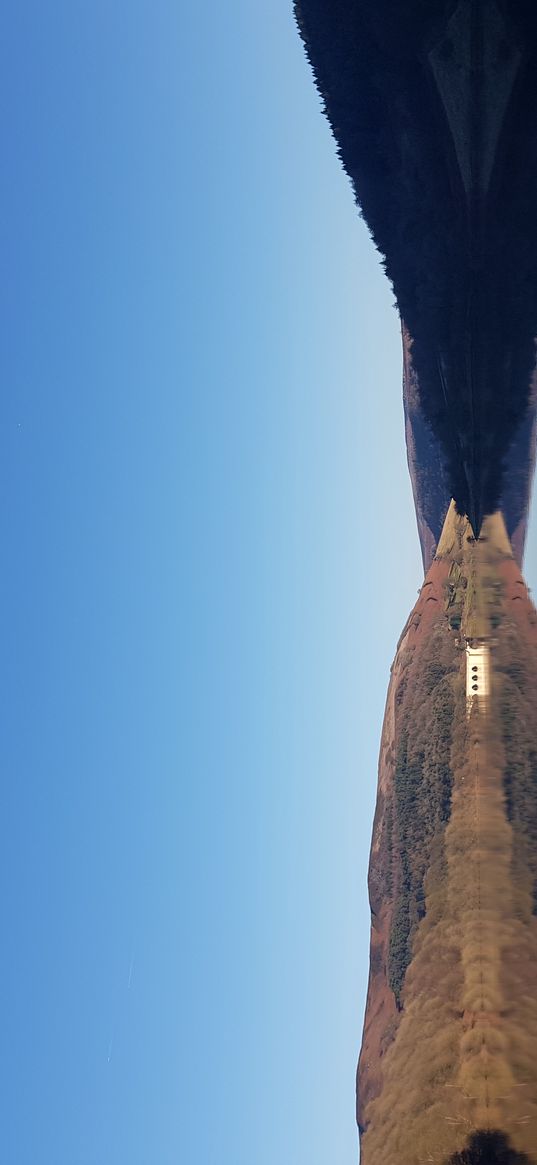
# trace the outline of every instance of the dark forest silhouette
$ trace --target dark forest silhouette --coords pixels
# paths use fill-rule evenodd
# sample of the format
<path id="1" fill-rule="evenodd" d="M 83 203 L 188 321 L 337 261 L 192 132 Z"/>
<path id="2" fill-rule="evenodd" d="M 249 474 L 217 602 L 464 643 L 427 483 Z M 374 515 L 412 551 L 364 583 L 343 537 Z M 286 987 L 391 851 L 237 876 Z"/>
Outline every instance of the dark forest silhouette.
<path id="1" fill-rule="evenodd" d="M 442 42 L 439 30 L 455 6 L 448 0 L 385 0 L 374 4 L 367 0 L 296 0 L 297 19 L 341 157 L 395 293 L 399 310 L 412 338 L 412 358 L 418 379 L 422 414 L 441 445 L 452 496 L 477 527 L 484 513 L 495 510 L 505 489 L 504 470 L 509 451 L 528 412 L 537 323 L 537 8 L 525 0 L 502 4 L 512 21 L 512 38 L 500 51 L 518 53 L 520 44 L 526 53 L 507 113 L 486 199 L 466 198 L 442 104 L 432 82 L 426 54 L 439 34 L 438 53 L 451 53 L 449 38 Z"/>
<path id="2" fill-rule="evenodd" d="M 526 1154 L 519 1153 L 510 1147 L 504 1135 L 498 1132 L 478 1132 L 473 1135 L 466 1149 L 452 1157 L 448 1165 L 532 1165 Z"/>

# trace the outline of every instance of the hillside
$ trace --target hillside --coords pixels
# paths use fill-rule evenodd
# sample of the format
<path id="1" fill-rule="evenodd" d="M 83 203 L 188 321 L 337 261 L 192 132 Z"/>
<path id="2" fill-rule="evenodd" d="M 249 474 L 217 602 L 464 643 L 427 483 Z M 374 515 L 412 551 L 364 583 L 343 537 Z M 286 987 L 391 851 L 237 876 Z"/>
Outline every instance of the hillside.
<path id="1" fill-rule="evenodd" d="M 441 457 L 448 492 L 478 534 L 483 515 L 503 506 L 511 537 L 522 520 L 533 466 L 535 431 L 527 416 L 531 403 L 537 329 L 537 215 L 537 8 L 524 0 L 409 0 L 404 5 L 390 0 L 296 0 L 297 20 L 343 163 L 392 285 L 409 338 L 419 394 L 421 425 L 433 435 L 434 458 Z M 438 511 L 431 473 L 422 495 L 422 510 Z M 427 464 L 417 461 L 423 475 Z"/>
<path id="2" fill-rule="evenodd" d="M 403 399 L 408 468 L 411 479 L 424 572 L 428 570 L 434 557 L 450 501 L 449 483 L 440 443 L 425 420 L 421 406 L 418 378 L 412 361 L 411 342 L 407 329 L 403 326 Z M 505 458 L 500 506 L 516 560 L 522 566 L 526 538 L 529 507 L 535 464 L 537 425 L 536 420 L 537 379 L 534 373 L 532 380 L 530 405 Z"/>
<path id="3" fill-rule="evenodd" d="M 372 923 L 370 978 L 362 1049 L 358 1072 L 358 1118 L 362 1136 L 362 1165 L 419 1165 L 427 1160 L 443 1165 L 537 1161 L 537 1003 L 534 978 L 537 942 L 537 618 L 499 514 L 486 520 L 477 544 L 468 523 L 450 507 L 436 555 L 400 640 L 392 671 L 381 744 L 378 792 L 369 877 Z M 487 661 L 489 690 L 468 687 L 469 645 Z"/>

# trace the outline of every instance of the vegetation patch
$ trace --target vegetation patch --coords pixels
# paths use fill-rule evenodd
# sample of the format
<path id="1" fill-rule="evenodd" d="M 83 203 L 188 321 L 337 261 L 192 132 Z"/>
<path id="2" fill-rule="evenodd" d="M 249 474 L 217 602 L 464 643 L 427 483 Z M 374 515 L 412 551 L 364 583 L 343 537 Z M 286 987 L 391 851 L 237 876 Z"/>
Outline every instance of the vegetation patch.
<path id="1" fill-rule="evenodd" d="M 534 1165 L 526 1154 L 516 1152 L 510 1145 L 507 1138 L 500 1132 L 492 1131 L 479 1131 L 472 1136 L 467 1147 L 461 1152 L 454 1155 L 447 1165 Z"/>
<path id="2" fill-rule="evenodd" d="M 296 0 L 297 20 L 338 146 L 340 156 L 393 286 L 399 310 L 412 338 L 411 359 L 417 380 L 421 429 L 414 409 L 412 423 L 418 454 L 420 502 L 435 530 L 447 496 L 454 496 L 461 513 L 468 513 L 471 500 L 466 468 L 471 460 L 476 466 L 473 483 L 485 512 L 493 512 L 502 495 L 509 500 L 508 528 L 511 535 L 526 508 L 531 454 L 530 382 L 535 360 L 534 337 L 537 333 L 537 221 L 534 210 L 537 199 L 537 74 L 536 62 L 537 8 L 527 0 L 504 0 L 502 8 L 511 27 L 502 49 L 509 60 L 517 40 L 526 50 L 497 152 L 487 204 L 477 230 L 471 220 L 455 146 L 429 61 L 430 48 L 448 57 L 453 47 L 445 28 L 453 11 L 453 0 L 378 0 Z M 444 465 L 438 473 L 438 452 Z"/>
<path id="3" fill-rule="evenodd" d="M 450 761 L 455 700 L 452 675 L 457 662 L 454 658 L 451 636 L 447 630 L 436 634 L 419 661 L 412 679 L 412 704 L 404 709 L 394 776 L 393 801 L 386 809 L 384 835 L 387 858 L 385 877 L 386 889 L 394 893 L 393 909 L 388 948 L 388 981 L 399 1006 L 407 968 L 412 958 L 412 941 L 417 927 L 425 912 L 425 882 L 434 854 L 437 858 L 450 813 L 453 778 Z"/>

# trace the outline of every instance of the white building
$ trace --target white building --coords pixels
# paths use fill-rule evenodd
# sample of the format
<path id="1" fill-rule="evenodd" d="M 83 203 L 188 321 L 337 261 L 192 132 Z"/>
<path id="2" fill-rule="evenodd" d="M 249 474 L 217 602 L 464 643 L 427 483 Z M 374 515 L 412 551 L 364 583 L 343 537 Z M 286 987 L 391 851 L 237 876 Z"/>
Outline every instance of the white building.
<path id="1" fill-rule="evenodd" d="M 478 643 L 476 647 L 467 642 L 466 653 L 466 688 L 468 714 L 475 699 L 480 703 L 486 701 L 490 693 L 490 651 L 488 645 L 484 643 Z"/>

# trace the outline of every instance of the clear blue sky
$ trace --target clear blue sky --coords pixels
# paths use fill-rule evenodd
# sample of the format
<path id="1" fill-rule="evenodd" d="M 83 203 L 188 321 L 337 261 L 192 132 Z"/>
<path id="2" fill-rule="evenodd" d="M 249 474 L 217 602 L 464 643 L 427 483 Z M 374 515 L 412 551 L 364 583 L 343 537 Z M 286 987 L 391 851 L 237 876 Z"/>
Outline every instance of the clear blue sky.
<path id="1" fill-rule="evenodd" d="M 347 1165 L 357 1160 L 353 1074 L 360 1040 L 368 957 L 366 874 L 380 728 L 391 657 L 420 580 L 420 559 L 404 456 L 398 326 L 389 290 L 339 164 L 291 17 L 290 3 L 186 5 L 176 0 L 52 0 L 48 4 L 21 1 L 4 12 L 0 54 L 0 109 L 4 175 L 0 221 L 2 282 L 0 453 L 2 708 L 2 1161 L 24 1165 Z M 537 545 L 533 539 L 527 574 L 537 578 Z"/>

